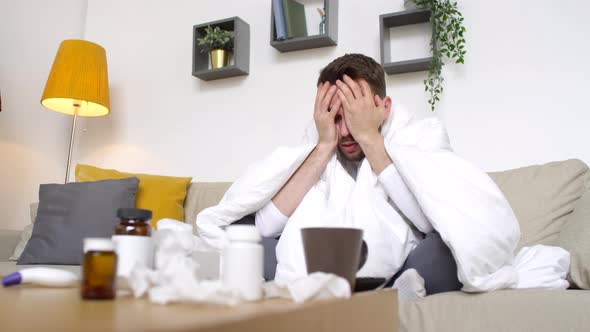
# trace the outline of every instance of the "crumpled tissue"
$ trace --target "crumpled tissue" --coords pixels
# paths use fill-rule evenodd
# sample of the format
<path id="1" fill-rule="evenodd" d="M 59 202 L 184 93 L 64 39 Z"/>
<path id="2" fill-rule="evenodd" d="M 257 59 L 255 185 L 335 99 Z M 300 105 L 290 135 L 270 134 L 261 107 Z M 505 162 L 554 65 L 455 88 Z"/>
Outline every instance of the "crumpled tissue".
<path id="1" fill-rule="evenodd" d="M 220 280 L 205 280 L 197 276 L 200 266 L 194 255 L 197 252 L 211 252 L 215 250 L 193 234 L 193 226 L 188 224 L 171 219 L 163 219 L 158 222 L 158 229 L 153 236 L 155 247 L 155 261 L 154 270 L 143 267 L 133 267 L 130 276 L 126 281 L 134 296 L 138 298 L 147 294 L 151 302 L 162 304 L 181 302 L 190 303 L 203 303 L 225 305 L 236 305 L 244 300 L 236 290 L 225 288 Z M 265 283 L 263 287 L 265 298 L 272 298 L 276 297 L 287 298 L 299 303 L 307 301 L 337 297 L 350 297 L 351 293 L 348 282 L 344 279 L 332 274 L 317 272 L 287 284 L 273 281 Z"/>

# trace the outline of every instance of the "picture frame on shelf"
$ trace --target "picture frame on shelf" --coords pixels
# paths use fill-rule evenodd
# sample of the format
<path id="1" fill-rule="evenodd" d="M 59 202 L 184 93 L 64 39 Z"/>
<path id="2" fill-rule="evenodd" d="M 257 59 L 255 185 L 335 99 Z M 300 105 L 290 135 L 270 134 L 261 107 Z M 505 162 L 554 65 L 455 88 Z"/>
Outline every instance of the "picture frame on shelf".
<path id="1" fill-rule="evenodd" d="M 324 23 L 325 33 L 320 33 L 298 37 L 290 38 L 291 39 L 286 38 L 282 40 L 277 39 L 277 24 L 276 26 L 275 16 L 278 15 L 275 9 L 275 4 L 281 4 L 281 1 L 289 1 L 287 0 L 271 0 L 271 15 L 270 45 L 281 53 L 295 51 L 332 46 L 336 46 L 338 42 L 338 0 L 325 0 L 323 11 L 325 12 Z"/>

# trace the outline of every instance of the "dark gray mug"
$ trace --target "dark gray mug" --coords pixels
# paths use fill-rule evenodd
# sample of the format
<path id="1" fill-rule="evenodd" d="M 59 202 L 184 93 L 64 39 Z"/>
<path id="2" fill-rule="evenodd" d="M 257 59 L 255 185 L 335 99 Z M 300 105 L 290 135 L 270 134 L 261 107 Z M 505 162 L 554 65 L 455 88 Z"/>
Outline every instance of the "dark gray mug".
<path id="1" fill-rule="evenodd" d="M 353 290 L 355 286 L 356 272 L 365 264 L 368 254 L 368 248 L 362 237 L 364 232 L 360 229 L 352 228 L 334 228 L 314 227 L 312 228 L 303 228 L 301 231 L 307 270 L 308 273 L 319 272 L 333 273 L 347 280 Z"/>

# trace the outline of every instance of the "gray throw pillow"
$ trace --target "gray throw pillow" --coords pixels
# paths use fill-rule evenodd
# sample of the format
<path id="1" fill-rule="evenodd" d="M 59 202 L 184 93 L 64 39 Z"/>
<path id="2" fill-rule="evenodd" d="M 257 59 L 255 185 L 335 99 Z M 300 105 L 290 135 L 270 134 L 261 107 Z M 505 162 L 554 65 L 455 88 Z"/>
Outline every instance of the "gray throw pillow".
<path id="1" fill-rule="evenodd" d="M 62 184 L 44 184 L 40 186 L 39 195 L 39 205 L 32 235 L 19 259 L 17 264 L 59 264 L 68 265 L 81 264 L 82 258 L 82 239 L 88 237 L 111 237 L 115 226 L 118 222 L 116 211 L 121 207 L 135 207 L 135 196 L 139 182 L 138 178 L 133 177 L 119 180 L 109 180 Z"/>

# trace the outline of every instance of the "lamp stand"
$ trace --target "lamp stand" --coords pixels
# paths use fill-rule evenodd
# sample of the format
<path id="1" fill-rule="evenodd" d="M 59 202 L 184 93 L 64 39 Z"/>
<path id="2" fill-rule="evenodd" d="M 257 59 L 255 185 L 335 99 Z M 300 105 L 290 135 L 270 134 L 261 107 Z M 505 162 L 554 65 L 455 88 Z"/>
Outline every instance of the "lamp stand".
<path id="1" fill-rule="evenodd" d="M 65 183 L 67 184 L 69 179 L 69 174 L 71 163 L 71 159 L 73 148 L 74 139 L 75 133 L 77 116 L 79 107 L 80 107 L 80 104 L 74 104 L 74 110 L 72 126 L 70 141 L 68 155 L 66 169 L 65 179 Z"/>

